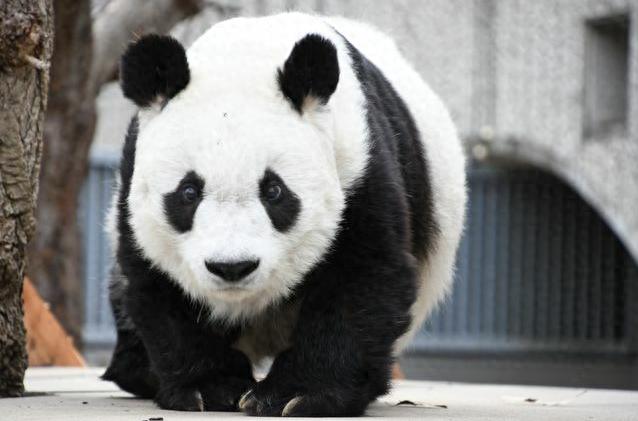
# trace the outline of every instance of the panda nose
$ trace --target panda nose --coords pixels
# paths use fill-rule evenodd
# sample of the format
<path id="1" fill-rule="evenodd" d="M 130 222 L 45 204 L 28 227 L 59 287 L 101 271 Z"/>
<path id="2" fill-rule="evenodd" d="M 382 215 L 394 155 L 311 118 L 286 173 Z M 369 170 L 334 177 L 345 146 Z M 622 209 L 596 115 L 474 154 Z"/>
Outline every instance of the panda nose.
<path id="1" fill-rule="evenodd" d="M 218 276 L 228 282 L 236 282 L 242 279 L 254 271 L 259 266 L 259 260 L 244 260 L 246 261 L 228 262 L 205 261 L 205 265 L 208 271 Z"/>

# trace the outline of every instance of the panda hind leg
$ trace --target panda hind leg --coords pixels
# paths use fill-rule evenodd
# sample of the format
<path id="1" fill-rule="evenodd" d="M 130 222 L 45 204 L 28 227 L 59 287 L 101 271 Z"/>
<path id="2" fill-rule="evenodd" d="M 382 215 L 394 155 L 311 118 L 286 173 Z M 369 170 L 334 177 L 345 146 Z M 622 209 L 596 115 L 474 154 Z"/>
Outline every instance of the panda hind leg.
<path id="1" fill-rule="evenodd" d="M 117 343 L 110 363 L 106 371 L 101 378 L 104 380 L 111 381 L 118 385 L 121 389 L 142 398 L 154 398 L 158 390 L 158 380 L 151 368 L 147 352 L 142 342 L 134 331 L 118 331 Z"/>

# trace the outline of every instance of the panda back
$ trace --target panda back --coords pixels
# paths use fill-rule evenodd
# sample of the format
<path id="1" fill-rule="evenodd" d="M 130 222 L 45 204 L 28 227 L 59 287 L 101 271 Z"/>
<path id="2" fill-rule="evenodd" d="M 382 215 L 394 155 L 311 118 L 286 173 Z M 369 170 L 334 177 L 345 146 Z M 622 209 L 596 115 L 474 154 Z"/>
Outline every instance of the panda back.
<path id="1" fill-rule="evenodd" d="M 420 263 L 420 284 L 416 302 L 412 308 L 412 322 L 410 330 L 401 338 L 395 348 L 398 353 L 408 344 L 426 318 L 451 289 L 455 257 L 462 231 L 466 205 L 465 162 L 464 154 L 456 129 L 447 109 L 439 98 L 405 59 L 392 39 L 370 25 L 335 16 L 326 20 L 341 34 L 368 60 L 376 66 L 405 104 L 418 130 L 418 136 L 422 146 L 422 155 L 427 171 L 427 184 L 431 198 L 431 212 L 426 213 L 426 217 L 434 220 L 424 224 L 422 229 L 430 230 L 434 224 L 437 232 L 422 233 L 432 237 L 426 254 L 417 257 Z"/>

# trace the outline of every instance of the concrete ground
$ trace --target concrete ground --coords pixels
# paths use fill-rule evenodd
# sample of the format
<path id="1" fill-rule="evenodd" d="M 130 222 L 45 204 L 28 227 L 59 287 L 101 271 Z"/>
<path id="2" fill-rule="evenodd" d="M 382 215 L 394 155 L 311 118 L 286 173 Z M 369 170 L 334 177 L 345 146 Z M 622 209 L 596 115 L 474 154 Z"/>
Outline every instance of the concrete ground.
<path id="1" fill-rule="evenodd" d="M 487 385 L 438 382 L 406 381 L 397 381 L 391 393 L 372 405 L 367 412 L 367 416 L 394 419 L 406 418 L 432 420 L 530 420 L 537 421 L 604 420 L 638 420 L 638 392 L 607 390 L 522 386 Z M 136 399 L 118 389 L 110 383 L 99 380 L 102 369 L 50 368 L 36 368 L 28 370 L 26 378 L 27 398 L 0 399 L 0 421 L 106 421 L 110 420 L 159 421 L 201 420 L 214 418 L 220 420 L 244 416 L 238 413 L 184 413 L 160 410 L 150 401 Z"/>

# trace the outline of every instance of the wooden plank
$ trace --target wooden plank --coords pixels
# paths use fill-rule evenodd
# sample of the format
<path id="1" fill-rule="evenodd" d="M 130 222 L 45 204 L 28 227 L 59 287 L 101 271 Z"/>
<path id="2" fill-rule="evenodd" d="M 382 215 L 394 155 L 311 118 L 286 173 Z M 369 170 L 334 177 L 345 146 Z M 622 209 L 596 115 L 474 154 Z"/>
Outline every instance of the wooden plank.
<path id="1" fill-rule="evenodd" d="M 27 336 L 27 346 L 29 366 L 71 366 L 82 367 L 86 366 L 84 359 L 75 347 L 71 338 L 65 331 L 51 312 L 47 303 L 43 301 L 28 278 L 25 278 L 23 293 L 25 315 L 24 319 Z"/>

